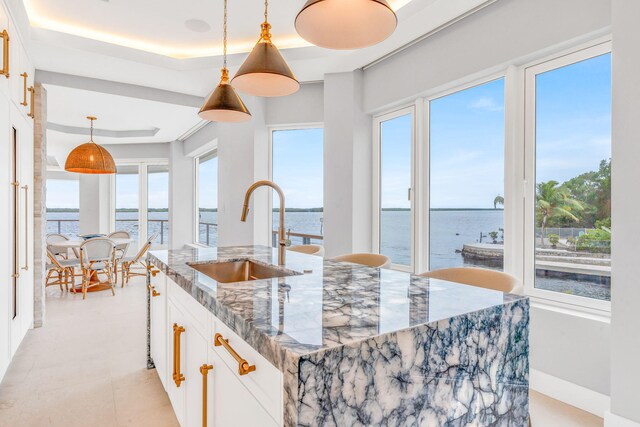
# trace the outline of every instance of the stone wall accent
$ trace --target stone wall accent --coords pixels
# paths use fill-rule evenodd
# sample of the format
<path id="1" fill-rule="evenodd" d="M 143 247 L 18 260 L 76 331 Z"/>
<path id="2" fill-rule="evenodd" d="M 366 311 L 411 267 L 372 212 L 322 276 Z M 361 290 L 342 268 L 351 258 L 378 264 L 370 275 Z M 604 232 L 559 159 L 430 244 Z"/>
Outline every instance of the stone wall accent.
<path id="1" fill-rule="evenodd" d="M 34 127 L 34 190 L 33 194 L 34 200 L 34 297 L 34 328 L 43 326 L 45 318 L 45 287 L 44 280 L 46 272 L 46 157 L 47 92 L 40 82 L 35 84 Z"/>

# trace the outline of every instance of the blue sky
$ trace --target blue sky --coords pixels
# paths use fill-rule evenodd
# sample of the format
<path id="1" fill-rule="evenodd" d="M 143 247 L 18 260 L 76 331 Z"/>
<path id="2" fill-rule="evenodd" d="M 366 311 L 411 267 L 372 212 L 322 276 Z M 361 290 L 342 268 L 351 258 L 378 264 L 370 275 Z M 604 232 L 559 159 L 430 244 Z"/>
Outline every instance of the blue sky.
<path id="1" fill-rule="evenodd" d="M 504 80 L 499 79 L 430 101 L 431 207 L 436 208 L 491 208 L 496 195 L 504 195 Z M 611 146 L 610 53 L 538 75 L 536 80 L 537 148 L 536 168 L 538 182 L 552 179 L 562 182 L 584 172 L 598 169 L 599 161 L 610 158 Z M 307 208 L 323 206 L 323 129 L 299 129 L 275 131 L 273 135 L 273 178 L 285 191 L 288 207 Z M 411 121 L 408 115 L 381 123 L 382 180 L 381 197 L 383 207 L 408 207 L 407 195 L 410 179 L 410 151 Z M 78 207 L 78 181 L 49 180 L 48 185 L 48 207 Z M 216 207 L 217 199 L 217 172 L 217 158 L 202 163 L 200 169 L 200 206 L 208 208 Z M 137 175 L 118 175 L 117 180 L 118 192 L 117 207 L 137 207 Z M 159 173 L 149 179 L 150 207 L 166 207 L 168 199 L 167 175 Z"/>

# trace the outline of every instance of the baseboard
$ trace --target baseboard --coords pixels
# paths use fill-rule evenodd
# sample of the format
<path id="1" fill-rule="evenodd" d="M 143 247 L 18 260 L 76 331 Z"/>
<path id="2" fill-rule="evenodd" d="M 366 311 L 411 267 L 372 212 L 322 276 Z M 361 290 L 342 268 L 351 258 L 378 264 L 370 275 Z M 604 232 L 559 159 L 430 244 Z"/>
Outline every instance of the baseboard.
<path id="1" fill-rule="evenodd" d="M 610 397 L 592 390 L 559 378 L 537 370 L 533 369 L 530 372 L 530 388 L 536 391 L 553 398 L 603 418 L 610 408 Z"/>
<path id="2" fill-rule="evenodd" d="M 604 427 L 640 427 L 640 423 L 630 420 L 614 414 L 606 410 L 604 418 Z"/>

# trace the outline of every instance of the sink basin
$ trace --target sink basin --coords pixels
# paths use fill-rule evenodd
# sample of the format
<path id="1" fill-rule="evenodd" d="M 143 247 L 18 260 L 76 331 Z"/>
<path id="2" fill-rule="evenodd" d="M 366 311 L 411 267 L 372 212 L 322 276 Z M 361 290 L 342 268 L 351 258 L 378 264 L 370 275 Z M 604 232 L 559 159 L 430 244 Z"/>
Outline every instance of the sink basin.
<path id="1" fill-rule="evenodd" d="M 271 266 L 254 262 L 250 260 L 238 260 L 240 261 L 207 263 L 187 263 L 190 267 L 221 283 L 229 283 L 240 282 L 298 275 L 299 273 L 284 270 Z"/>

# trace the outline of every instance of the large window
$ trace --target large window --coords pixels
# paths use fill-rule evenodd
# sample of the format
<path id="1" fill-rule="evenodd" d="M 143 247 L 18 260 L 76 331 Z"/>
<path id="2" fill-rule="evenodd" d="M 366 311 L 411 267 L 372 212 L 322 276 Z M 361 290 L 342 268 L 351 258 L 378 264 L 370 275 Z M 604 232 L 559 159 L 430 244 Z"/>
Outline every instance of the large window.
<path id="1" fill-rule="evenodd" d="M 46 185 L 46 206 L 47 234 L 64 234 L 74 236 L 79 233 L 79 181 L 76 175 L 67 179 L 48 179 Z"/>
<path id="2" fill-rule="evenodd" d="M 169 170 L 168 165 L 149 165 L 147 169 L 147 233 L 150 235 L 157 232 L 158 234 L 154 242 L 157 245 L 168 245 L 169 231 L 169 219 L 168 215 L 169 197 Z"/>
<path id="3" fill-rule="evenodd" d="M 540 296 L 562 294 L 574 299 L 578 297 L 610 301 L 611 249 L 611 59 L 608 43 L 555 59 L 527 69 L 526 79 L 527 91 L 528 165 L 535 188 L 531 188 L 527 211 L 530 230 L 528 244 L 528 285 L 530 290 Z"/>
<path id="4" fill-rule="evenodd" d="M 434 99 L 429 102 L 429 197 L 429 270 L 454 267 L 471 266 L 499 269 L 503 268 L 504 228 L 503 215 L 504 191 L 504 80 L 500 78 L 489 82 Z"/>
<path id="5" fill-rule="evenodd" d="M 115 207 L 112 225 L 112 231 L 127 231 L 136 242 L 130 246 L 130 251 L 134 253 L 136 249 L 145 243 L 154 233 L 159 232 L 153 243 L 155 248 L 168 246 L 169 233 L 169 176 L 168 165 L 148 162 L 141 163 L 123 164 L 118 165 L 113 182 L 113 202 Z"/>
<path id="6" fill-rule="evenodd" d="M 218 230 L 217 226 L 218 172 L 218 162 L 217 153 L 215 151 L 206 155 L 196 158 L 197 195 L 198 199 L 197 204 L 198 225 L 197 242 L 204 245 L 211 246 L 217 246 L 217 242 Z"/>
<path id="7" fill-rule="evenodd" d="M 292 244 L 322 244 L 323 226 L 323 128 L 297 128 L 299 129 L 272 130 L 272 180 L 282 188 L 285 195 L 286 204 L 285 227 Z M 279 200 L 274 191 L 272 220 L 273 228 L 273 245 L 277 242 L 277 229 L 279 222 Z"/>
<path id="8" fill-rule="evenodd" d="M 118 165 L 115 177 L 115 231 L 126 231 L 130 234 L 131 238 L 137 241 L 139 240 L 139 227 L 140 223 L 139 212 L 139 193 L 140 189 L 139 180 L 139 169 L 138 165 Z"/>
<path id="9" fill-rule="evenodd" d="M 413 158 L 412 154 L 414 137 L 413 108 L 408 108 L 376 118 L 374 127 L 376 147 L 374 151 L 374 167 L 378 174 L 377 209 L 377 214 L 374 218 L 374 241 L 380 253 L 390 257 L 393 264 L 410 268 L 413 264 L 413 229 L 412 194 Z"/>

